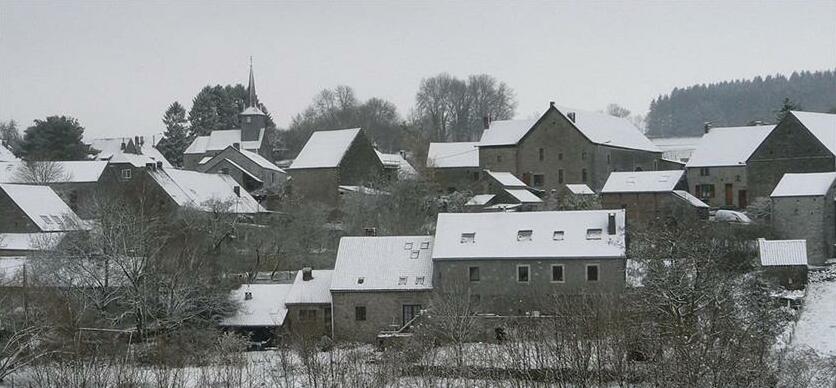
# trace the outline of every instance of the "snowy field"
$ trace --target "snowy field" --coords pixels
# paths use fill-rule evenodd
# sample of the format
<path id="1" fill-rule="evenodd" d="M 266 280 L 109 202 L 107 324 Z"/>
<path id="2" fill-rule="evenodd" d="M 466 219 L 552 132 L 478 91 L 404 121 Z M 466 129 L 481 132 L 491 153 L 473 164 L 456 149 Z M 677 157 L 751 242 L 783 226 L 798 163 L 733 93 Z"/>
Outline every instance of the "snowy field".
<path id="1" fill-rule="evenodd" d="M 792 346 L 799 348 L 808 347 L 823 355 L 836 356 L 836 268 L 832 268 L 823 274 L 811 274 L 811 279 L 801 315 L 797 323 Z"/>

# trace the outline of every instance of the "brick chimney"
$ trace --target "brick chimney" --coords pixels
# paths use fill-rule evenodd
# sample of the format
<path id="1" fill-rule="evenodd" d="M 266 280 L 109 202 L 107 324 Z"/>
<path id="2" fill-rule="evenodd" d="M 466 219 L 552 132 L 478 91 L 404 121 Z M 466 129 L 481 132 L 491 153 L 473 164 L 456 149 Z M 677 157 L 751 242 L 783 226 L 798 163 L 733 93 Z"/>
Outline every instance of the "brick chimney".
<path id="1" fill-rule="evenodd" d="M 310 267 L 304 267 L 302 270 L 302 280 L 305 281 L 309 281 L 313 279 L 312 272 L 312 268 Z"/>
<path id="2" fill-rule="evenodd" d="M 709 121 L 704 123 L 704 133 L 707 134 L 708 134 L 712 126 L 712 122 Z"/>
<path id="3" fill-rule="evenodd" d="M 483 116 L 483 129 L 489 129 L 491 121 L 490 118 L 490 116 Z"/>
<path id="4" fill-rule="evenodd" d="M 610 235 L 615 235 L 616 233 L 616 218 L 615 213 L 609 213 L 608 216 L 608 224 L 607 233 Z"/>
<path id="5" fill-rule="evenodd" d="M 574 112 L 569 112 L 568 111 L 567 116 L 572 123 L 575 123 L 576 121 L 576 113 Z"/>
<path id="6" fill-rule="evenodd" d="M 239 150 L 240 150 L 240 143 L 236 142 L 235 141 L 232 145 L 234 149 Z"/>

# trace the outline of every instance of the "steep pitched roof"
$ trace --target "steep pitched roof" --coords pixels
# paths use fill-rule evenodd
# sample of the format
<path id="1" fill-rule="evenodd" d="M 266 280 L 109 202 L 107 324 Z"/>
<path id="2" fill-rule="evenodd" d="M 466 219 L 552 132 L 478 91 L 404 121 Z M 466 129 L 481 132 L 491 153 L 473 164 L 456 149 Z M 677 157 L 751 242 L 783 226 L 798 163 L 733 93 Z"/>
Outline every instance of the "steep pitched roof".
<path id="1" fill-rule="evenodd" d="M 673 194 L 677 197 L 687 202 L 692 206 L 700 208 L 709 208 L 709 205 L 708 205 L 696 197 L 686 191 L 682 190 L 673 190 Z"/>
<path id="2" fill-rule="evenodd" d="M 824 173 L 786 173 L 776 186 L 770 196 L 775 197 L 810 196 L 824 196 L 836 180 L 836 172 L 826 172 Z"/>
<path id="3" fill-rule="evenodd" d="M 49 250 L 55 248 L 66 236 L 66 232 L 51 232 L 47 233 L 4 233 L 0 234 L 0 250 L 13 251 L 34 251 Z"/>
<path id="4" fill-rule="evenodd" d="M 7 184 L 0 184 L 0 188 L 26 215 L 42 232 L 50 232 L 80 230 L 88 229 L 86 225 L 61 199 L 50 187 L 46 186 Z"/>
<path id="5" fill-rule="evenodd" d="M 230 299 L 240 303 L 240 308 L 234 315 L 222 319 L 220 326 L 239 327 L 282 326 L 287 314 L 285 303 L 286 298 L 292 287 L 292 284 L 245 284 L 231 292 Z M 248 292 L 251 297 L 250 299 L 245 298 Z"/>
<path id="6" fill-rule="evenodd" d="M 287 305 L 294 304 L 331 304 L 331 299 L 330 288 L 334 270 L 312 270 L 312 280 L 303 280 L 303 271 L 297 271 L 292 287 L 285 302 Z"/>
<path id="7" fill-rule="evenodd" d="M 92 140 L 90 146 L 101 152 L 96 155 L 96 159 L 108 161 L 112 163 L 129 163 L 137 167 L 142 167 L 149 163 L 163 162 L 164 167 L 172 167 L 163 155 L 149 142 L 135 147 L 139 148 L 140 154 L 129 153 L 122 150 L 122 145 L 132 139 L 120 138 L 101 138 Z"/>
<path id="8" fill-rule="evenodd" d="M 40 163 L 55 163 L 57 167 L 54 179 L 54 182 L 44 182 L 47 183 L 89 183 L 98 181 L 106 168 L 108 163 L 104 161 L 58 161 L 56 162 L 31 162 L 37 165 Z M 25 174 L 23 169 L 27 168 L 27 163 L 22 161 L 16 162 L 0 162 L 0 183 L 19 183 L 23 184 L 30 183 L 25 181 Z"/>
<path id="9" fill-rule="evenodd" d="M 532 193 L 528 190 L 524 188 L 507 188 L 503 190 L 516 200 L 521 203 L 543 203 L 542 199 Z"/>
<path id="10" fill-rule="evenodd" d="M 648 171 L 626 172 L 612 172 L 601 191 L 601 193 L 621 193 L 652 192 L 668 192 L 673 191 L 684 175 L 684 170 L 670 170 L 668 171 Z"/>
<path id="11" fill-rule="evenodd" d="M 222 174 L 212 174 L 173 169 L 164 169 L 149 172 L 149 176 L 180 206 L 189 206 L 204 211 L 213 210 L 207 205 L 213 201 L 230 202 L 230 208 L 226 210 L 233 213 L 246 214 L 256 213 L 265 211 L 249 193 L 239 188 L 240 196 L 235 194 L 234 187 L 239 186 L 232 177 Z"/>
<path id="12" fill-rule="evenodd" d="M 402 179 L 412 178 L 418 175 L 417 171 L 414 168 L 404 157 L 401 153 L 385 153 L 375 150 L 378 157 L 383 165 L 388 168 L 396 168 L 398 173 L 398 177 Z"/>
<path id="13" fill-rule="evenodd" d="M 311 136 L 293 163 L 288 169 L 323 168 L 333 168 L 339 166 L 344 156 L 349 150 L 351 145 L 360 132 L 361 128 L 352 128 L 354 129 L 331 130 L 319 131 L 313 132 Z"/>
<path id="14" fill-rule="evenodd" d="M 0 161 L 4 161 L 8 162 L 19 161 L 19 157 L 18 159 L 5 145 L 0 143 Z"/>
<path id="15" fill-rule="evenodd" d="M 209 135 L 196 137 L 186 150 L 184 154 L 202 154 L 208 151 L 220 151 L 238 142 L 242 149 L 255 151 L 261 148 L 265 132 L 265 128 L 259 129 L 259 135 L 257 140 L 249 141 L 241 141 L 241 129 L 218 130 L 212 131 Z"/>
<path id="16" fill-rule="evenodd" d="M 625 256 L 625 211 L 620 210 L 563 211 L 529 212 L 509 213 L 449 213 L 439 214 L 437 224 L 433 254 L 433 259 L 467 259 L 471 258 L 502 259 L 527 258 L 620 258 Z M 612 235 L 607 234 L 609 214 L 615 214 L 616 234 Z M 530 239 L 521 238 L 521 232 L 531 231 Z"/>
<path id="17" fill-rule="evenodd" d="M 344 237 L 340 240 L 331 287 L 331 291 L 370 291 L 393 290 L 432 290 L 432 266 L 433 236 L 387 236 L 385 237 Z"/>
<path id="18" fill-rule="evenodd" d="M 836 114 L 817 113 L 797 111 L 791 111 L 791 114 L 797 118 L 824 146 L 828 148 L 830 152 L 836 155 Z"/>
<path id="19" fill-rule="evenodd" d="M 712 128 L 709 133 L 704 135 L 687 163 L 686 167 L 744 166 L 751 155 L 776 126 L 774 125 Z"/>
<path id="20" fill-rule="evenodd" d="M 484 170 L 486 174 L 502 186 L 507 188 L 516 187 L 527 187 L 527 185 L 511 173 L 509 172 L 499 172 L 488 170 Z"/>
<path id="21" fill-rule="evenodd" d="M 448 143 L 430 143 L 427 156 L 427 167 L 436 168 L 479 168 L 479 163 L 478 142 L 452 142 Z"/>
<path id="22" fill-rule="evenodd" d="M 762 266 L 808 265 L 808 260 L 806 246 L 806 240 L 766 240 L 762 238 L 758 239 L 759 255 Z"/>

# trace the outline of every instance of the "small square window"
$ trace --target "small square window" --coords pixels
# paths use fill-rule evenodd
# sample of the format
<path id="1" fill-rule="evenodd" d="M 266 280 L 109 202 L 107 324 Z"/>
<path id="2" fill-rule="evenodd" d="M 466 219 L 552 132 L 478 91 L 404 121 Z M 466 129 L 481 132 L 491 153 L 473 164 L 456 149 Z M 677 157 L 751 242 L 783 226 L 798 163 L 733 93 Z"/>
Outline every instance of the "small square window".
<path id="1" fill-rule="evenodd" d="M 469 267 L 469 281 L 474 282 L 480 281 L 480 272 L 479 267 L 471 266 L 473 267 Z"/>
<path id="2" fill-rule="evenodd" d="M 429 249 L 430 243 L 429 241 L 425 241 L 420 243 L 420 249 Z"/>
<path id="3" fill-rule="evenodd" d="M 366 319 L 366 307 L 364 306 L 355 306 L 355 320 L 358 321 L 365 321 Z"/>
<path id="4" fill-rule="evenodd" d="M 596 263 L 591 265 L 587 265 L 586 268 L 586 280 L 591 282 L 595 282 L 599 280 L 599 267 Z"/>
<path id="5" fill-rule="evenodd" d="M 124 179 L 131 179 L 132 172 L 131 169 L 122 169 L 121 172 L 121 177 Z"/>
<path id="6" fill-rule="evenodd" d="M 416 250 L 411 252 L 410 257 L 412 259 L 418 259 L 420 255 L 420 251 Z"/>
<path id="7" fill-rule="evenodd" d="M 553 240 L 557 241 L 561 241 L 564 240 L 565 234 L 565 232 L 563 231 L 554 231 L 553 236 Z"/>
<path id="8" fill-rule="evenodd" d="M 357 284 L 363 284 L 365 279 L 363 278 L 365 277 L 358 277 L 357 280 Z"/>
<path id="9" fill-rule="evenodd" d="M 532 185 L 537 188 L 541 188 L 544 186 L 545 176 L 542 174 L 534 174 L 533 176 L 533 180 Z"/>
<path id="10" fill-rule="evenodd" d="M 403 276 L 401 277 L 399 277 L 398 284 L 399 285 L 406 285 L 407 283 L 407 277 Z"/>
<path id="11" fill-rule="evenodd" d="M 461 236 L 461 243 L 475 243 L 475 233 L 462 233 Z"/>
<path id="12" fill-rule="evenodd" d="M 417 276 L 415 280 L 415 285 L 424 285 L 425 281 L 425 277 L 423 276 Z"/>
<path id="13" fill-rule="evenodd" d="M 565 281 L 564 276 L 564 266 L 561 264 L 551 265 L 552 275 L 552 282 L 563 282 Z"/>
<path id="14" fill-rule="evenodd" d="M 406 242 L 404 246 L 404 250 L 412 250 L 413 244 L 412 242 Z"/>
<path id="15" fill-rule="evenodd" d="M 544 161 L 544 148 L 539 148 L 539 161 Z"/>
<path id="16" fill-rule="evenodd" d="M 63 219 L 62 221 L 61 217 L 55 215 L 51 215 L 52 219 L 58 224 L 59 224 L 63 223 Z"/>
<path id="17" fill-rule="evenodd" d="M 521 283 L 527 283 L 529 282 L 530 274 L 530 266 L 528 265 L 518 265 L 517 268 L 517 281 Z"/>
<path id="18" fill-rule="evenodd" d="M 563 158 L 563 153 L 558 153 L 558 160 L 561 160 L 562 162 Z"/>
<path id="19" fill-rule="evenodd" d="M 587 240 L 600 240 L 602 237 L 602 229 L 587 229 L 587 237 L 586 235 Z"/>
<path id="20" fill-rule="evenodd" d="M 532 240 L 533 232 L 532 230 L 519 230 L 518 233 L 517 237 L 517 241 L 530 241 Z"/>

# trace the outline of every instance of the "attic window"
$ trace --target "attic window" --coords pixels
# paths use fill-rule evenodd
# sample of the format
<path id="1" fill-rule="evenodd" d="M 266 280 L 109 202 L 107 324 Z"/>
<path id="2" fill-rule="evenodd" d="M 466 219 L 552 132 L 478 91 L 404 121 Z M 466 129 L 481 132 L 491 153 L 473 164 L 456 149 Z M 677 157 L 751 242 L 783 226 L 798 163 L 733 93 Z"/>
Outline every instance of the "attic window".
<path id="1" fill-rule="evenodd" d="M 412 242 L 406 242 L 404 246 L 404 250 L 412 250 L 413 244 Z"/>
<path id="2" fill-rule="evenodd" d="M 47 224 L 51 224 L 52 222 L 52 221 L 49 217 L 45 215 L 41 215 L 42 220 L 46 222 Z"/>
<path id="3" fill-rule="evenodd" d="M 52 214 L 52 218 L 57 224 L 61 224 L 63 221 L 59 216 L 53 215 Z"/>
<path id="4" fill-rule="evenodd" d="M 600 240 L 602 237 L 602 229 L 587 229 L 587 233 L 586 238 L 588 240 Z"/>
<path id="5" fill-rule="evenodd" d="M 429 241 L 425 241 L 420 243 L 420 249 L 429 249 L 430 244 Z"/>
<path id="6" fill-rule="evenodd" d="M 357 280 L 357 284 L 363 284 L 365 279 L 364 277 L 358 277 Z"/>
<path id="7" fill-rule="evenodd" d="M 519 230 L 518 233 L 517 237 L 517 241 L 531 241 L 532 239 L 533 231 L 531 230 Z"/>
<path id="8" fill-rule="evenodd" d="M 553 240 L 557 241 L 561 241 L 564 240 L 565 232 L 563 231 L 554 231 L 553 236 Z"/>
<path id="9" fill-rule="evenodd" d="M 461 236 L 461 243 L 475 243 L 475 233 L 462 233 Z"/>
<path id="10" fill-rule="evenodd" d="M 410 257 L 412 259 L 418 259 L 420 254 L 420 251 L 416 250 L 414 251 L 412 251 Z"/>
<path id="11" fill-rule="evenodd" d="M 407 281 L 407 277 L 403 276 L 405 277 L 399 277 L 398 284 L 399 285 L 406 285 Z"/>
<path id="12" fill-rule="evenodd" d="M 418 276 L 415 281 L 415 285 L 423 285 L 425 281 L 425 277 L 423 276 Z"/>

